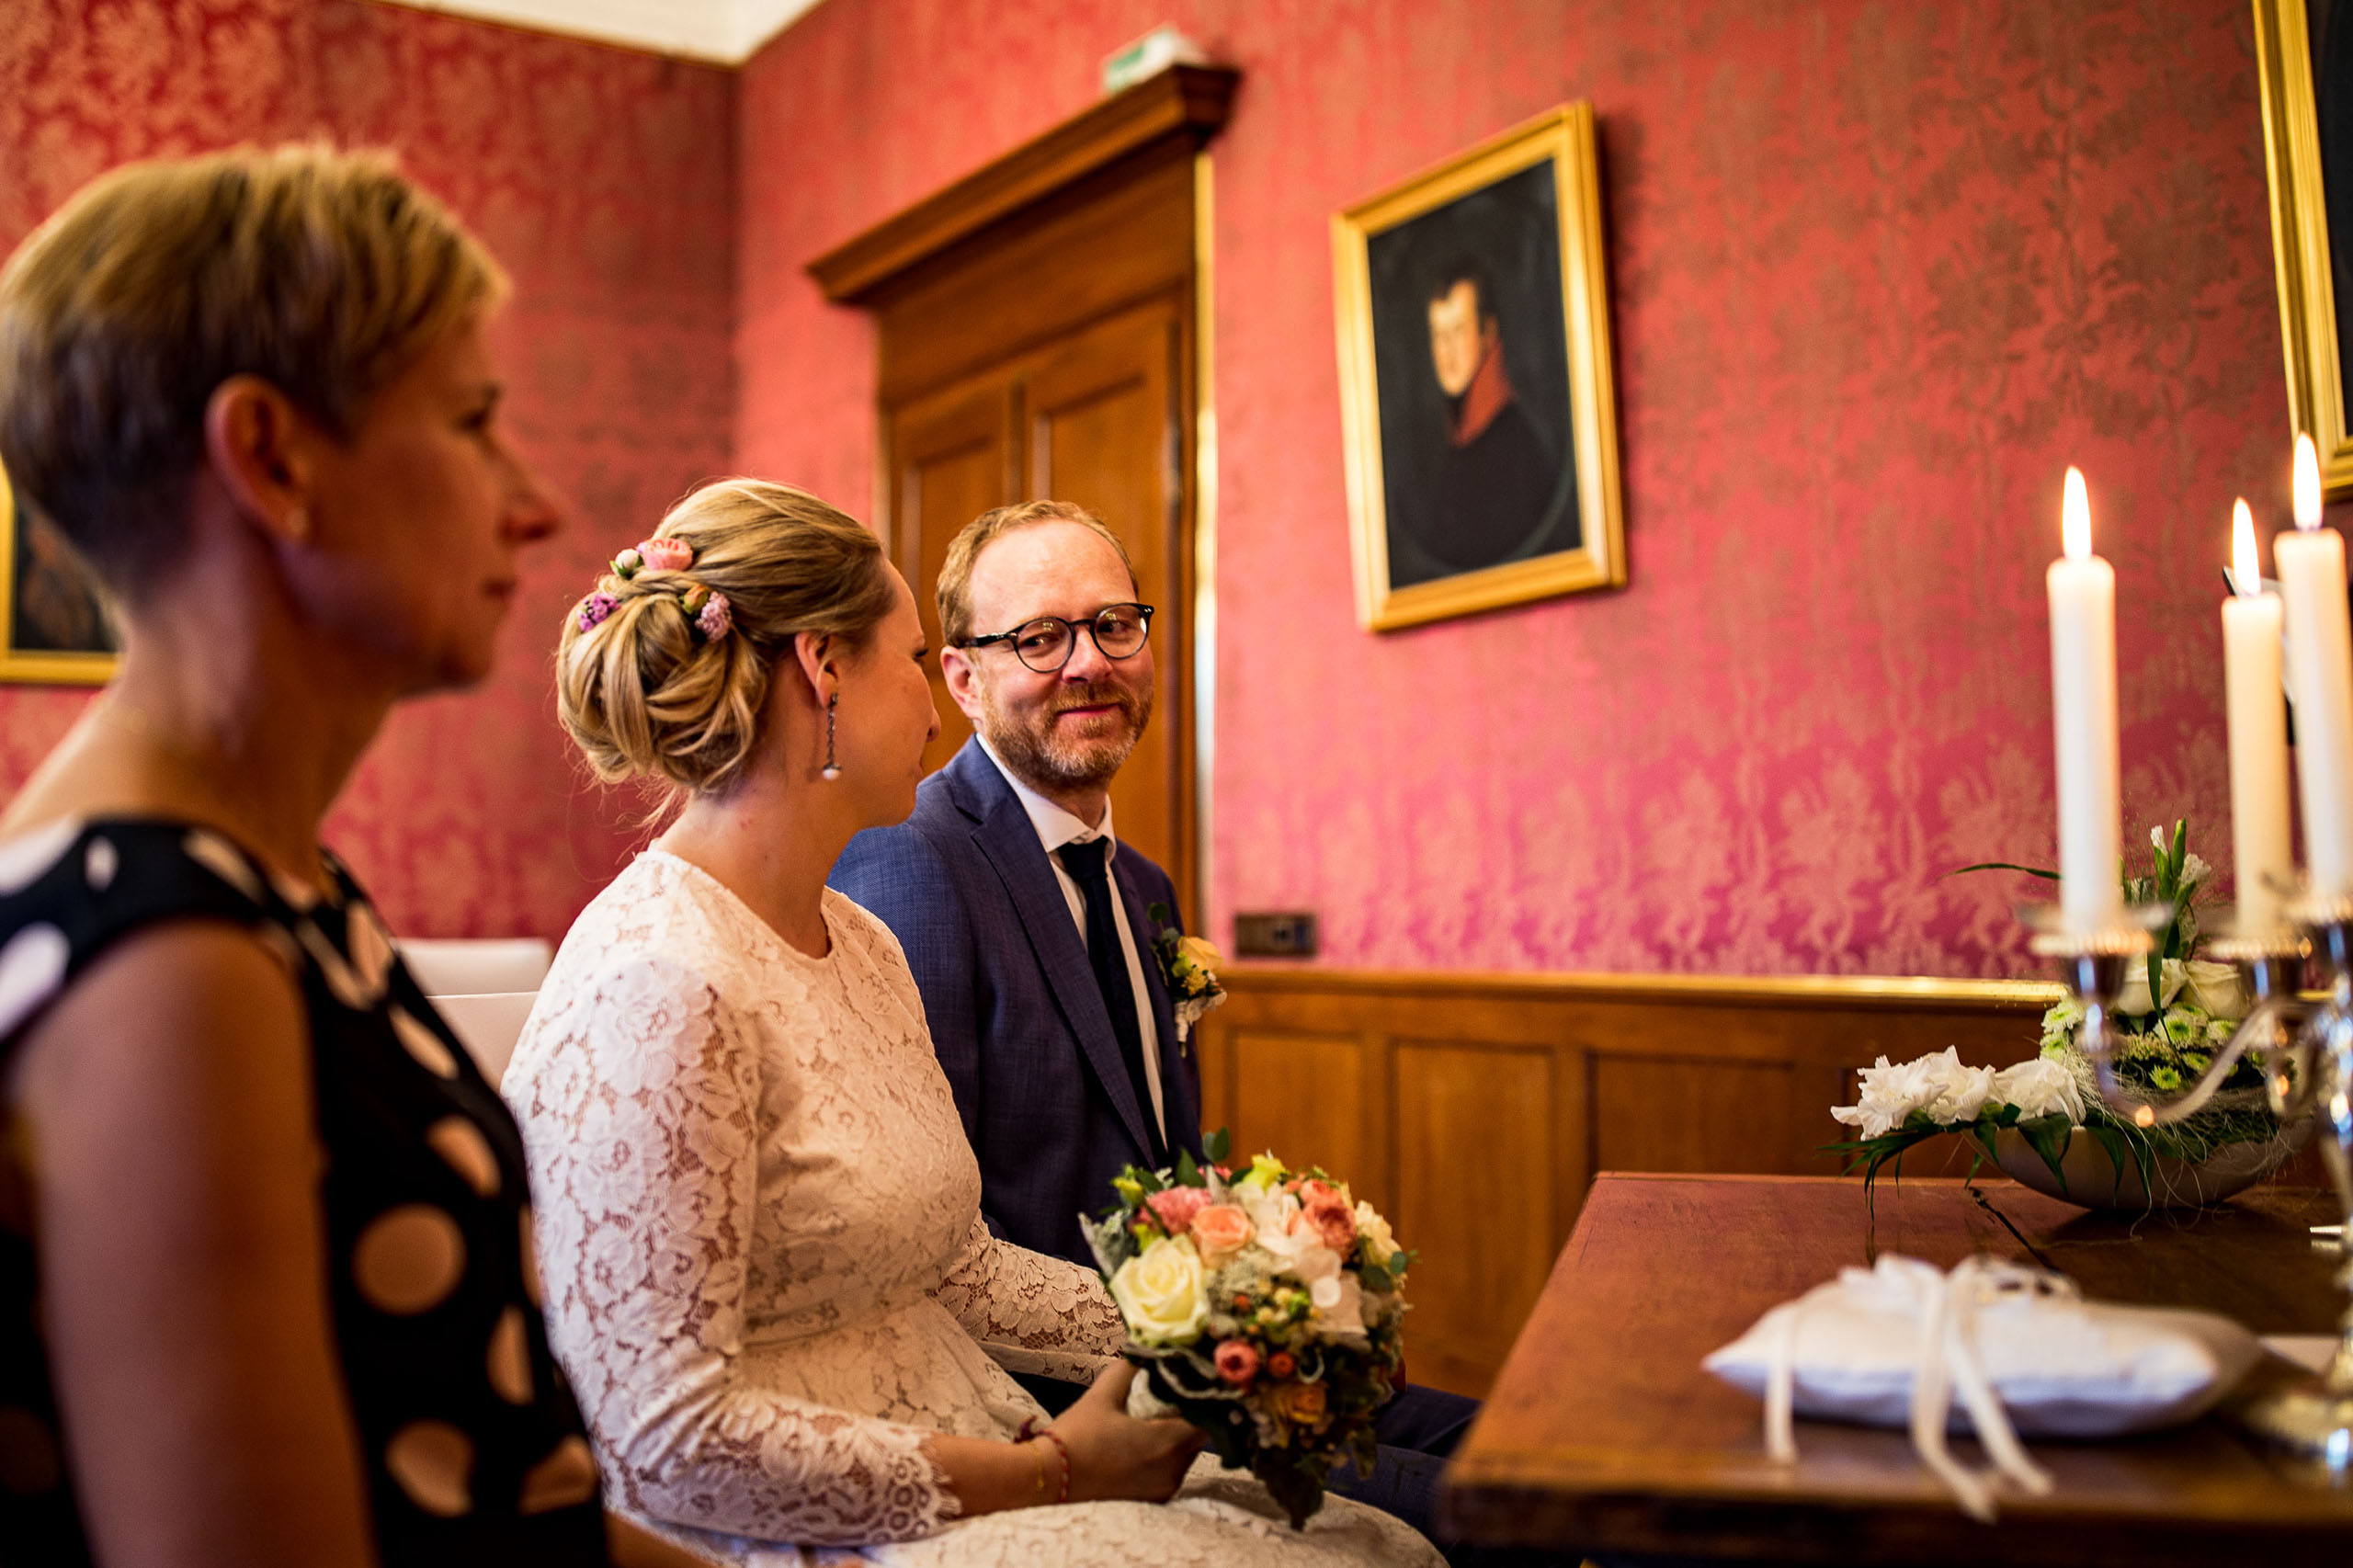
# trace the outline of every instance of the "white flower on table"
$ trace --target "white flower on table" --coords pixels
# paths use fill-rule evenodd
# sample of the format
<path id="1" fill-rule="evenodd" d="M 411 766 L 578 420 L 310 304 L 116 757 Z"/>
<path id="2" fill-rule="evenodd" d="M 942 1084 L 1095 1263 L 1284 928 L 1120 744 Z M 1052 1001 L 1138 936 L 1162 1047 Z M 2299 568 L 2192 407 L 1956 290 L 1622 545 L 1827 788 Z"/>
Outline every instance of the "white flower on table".
<path id="1" fill-rule="evenodd" d="M 2061 1062 L 2038 1057 L 2004 1069 L 1995 1074 L 1990 1099 L 2018 1108 L 2022 1119 L 2031 1119 L 2055 1113 L 2065 1113 L 2072 1128 L 2084 1125 L 2085 1107 L 2081 1089 L 2074 1074 Z"/>
<path id="2" fill-rule="evenodd" d="M 2156 1001 L 2152 1002 L 2147 963 L 2137 960 L 2128 964 L 2125 983 L 2115 1005 L 2117 1012 L 2137 1017 L 2155 1012 L 2162 1006 L 2170 1006 L 2179 995 L 2189 978 L 2181 960 L 2164 960 L 2160 965 L 2159 990 Z"/>
<path id="3" fill-rule="evenodd" d="M 1839 1122 L 1859 1127 L 1864 1138 L 1875 1138 L 1902 1128 L 1915 1110 L 1923 1111 L 1941 1126 L 1973 1120 L 1993 1091 L 1994 1069 L 1965 1066 L 1960 1062 L 1956 1047 L 1901 1064 L 1892 1064 L 1884 1055 L 1859 1074 L 1859 1104 L 1833 1108 L 1832 1114 Z"/>
<path id="4" fill-rule="evenodd" d="M 2236 965 L 2193 959 L 2184 964 L 2186 984 L 2191 1001 L 2214 1019 L 2236 1022 L 2245 1017 L 2251 1007 Z"/>

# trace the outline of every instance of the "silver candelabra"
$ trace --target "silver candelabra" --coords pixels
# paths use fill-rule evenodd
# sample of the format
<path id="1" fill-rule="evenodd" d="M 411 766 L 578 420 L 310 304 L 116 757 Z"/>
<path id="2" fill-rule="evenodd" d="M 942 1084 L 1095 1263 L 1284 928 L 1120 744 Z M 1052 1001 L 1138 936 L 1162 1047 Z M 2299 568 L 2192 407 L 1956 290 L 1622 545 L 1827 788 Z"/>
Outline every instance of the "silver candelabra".
<path id="1" fill-rule="evenodd" d="M 2132 910 L 2101 929 L 2086 933 L 2045 926 L 2034 938 L 2034 950 L 2057 961 L 2064 983 L 2085 1010 L 2077 1039 L 2106 1104 L 2143 1130 L 2183 1119 L 2206 1105 L 2242 1060 L 2252 1057 L 2261 1070 L 2268 1103 L 2284 1125 L 2316 1111 L 2321 1151 L 2347 1227 L 2340 1230 L 2338 1285 L 2353 1294 L 2353 898 L 2304 898 L 2288 906 L 2292 929 L 2239 933 L 2210 945 L 2213 958 L 2234 964 L 2254 1006 L 2198 1081 L 2177 1093 L 2156 1097 L 2125 1082 L 2118 1073 L 2113 1010 L 2135 962 L 2145 962 L 2154 949 L 2153 932 L 2172 916 L 2169 904 Z M 2250 1431 L 2342 1469 L 2353 1464 L 2353 1307 L 2347 1307 L 2332 1362 L 2317 1380 L 2264 1393 L 2234 1411 Z M 2325 1000 L 2308 1002 L 2302 982 L 2325 980 Z"/>

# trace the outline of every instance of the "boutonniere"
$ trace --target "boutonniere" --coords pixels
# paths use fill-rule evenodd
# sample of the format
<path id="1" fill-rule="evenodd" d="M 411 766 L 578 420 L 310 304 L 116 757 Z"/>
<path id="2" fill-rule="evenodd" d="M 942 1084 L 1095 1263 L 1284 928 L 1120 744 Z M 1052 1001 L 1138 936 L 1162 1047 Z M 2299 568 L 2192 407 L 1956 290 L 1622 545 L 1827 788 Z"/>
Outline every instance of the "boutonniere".
<path id="1" fill-rule="evenodd" d="M 1219 949 L 1204 938 L 1182 934 L 1175 926 L 1173 912 L 1167 904 L 1153 903 L 1146 912 L 1157 928 L 1151 942 L 1172 1003 L 1180 1049 L 1184 1047 L 1193 1026 L 1202 1016 L 1223 1002 L 1226 994 L 1217 975 L 1223 960 Z"/>

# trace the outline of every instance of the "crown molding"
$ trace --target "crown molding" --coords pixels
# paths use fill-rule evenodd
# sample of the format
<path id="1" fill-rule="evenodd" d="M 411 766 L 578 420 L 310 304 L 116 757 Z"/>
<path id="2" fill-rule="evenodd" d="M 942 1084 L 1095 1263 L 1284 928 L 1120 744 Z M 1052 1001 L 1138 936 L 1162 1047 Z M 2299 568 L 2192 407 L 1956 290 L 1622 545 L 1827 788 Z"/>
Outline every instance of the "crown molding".
<path id="1" fill-rule="evenodd" d="M 627 48 L 736 67 L 815 5 L 819 0 L 379 0 L 382 3 L 594 40 Z"/>
<path id="2" fill-rule="evenodd" d="M 827 299 L 837 303 L 864 303 L 881 287 L 972 234 L 1131 155 L 1178 137 L 1198 147 L 1214 136 L 1228 119 L 1240 74 L 1228 66 L 1177 64 L 1111 96 L 944 188 L 835 247 L 806 265 Z"/>

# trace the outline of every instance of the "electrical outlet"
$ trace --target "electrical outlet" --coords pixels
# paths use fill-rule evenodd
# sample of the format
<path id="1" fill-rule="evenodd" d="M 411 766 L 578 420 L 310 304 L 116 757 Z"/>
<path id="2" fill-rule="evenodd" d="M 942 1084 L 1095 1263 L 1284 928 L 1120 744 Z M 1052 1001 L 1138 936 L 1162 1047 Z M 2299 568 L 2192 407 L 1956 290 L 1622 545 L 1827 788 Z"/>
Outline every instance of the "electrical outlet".
<path id="1" fill-rule="evenodd" d="M 1316 915 L 1309 912 L 1244 913 L 1235 915 L 1234 931 L 1237 957 L 1310 958 L 1318 951 Z"/>

